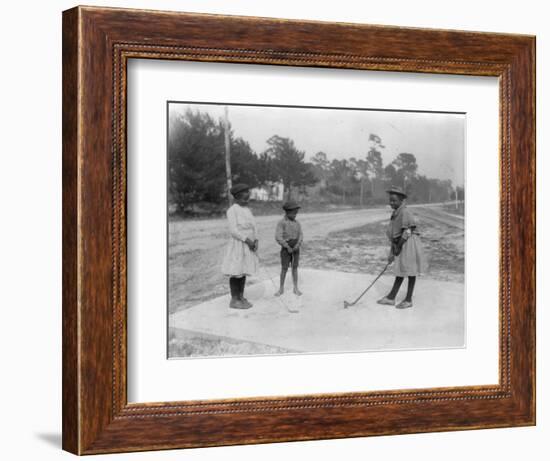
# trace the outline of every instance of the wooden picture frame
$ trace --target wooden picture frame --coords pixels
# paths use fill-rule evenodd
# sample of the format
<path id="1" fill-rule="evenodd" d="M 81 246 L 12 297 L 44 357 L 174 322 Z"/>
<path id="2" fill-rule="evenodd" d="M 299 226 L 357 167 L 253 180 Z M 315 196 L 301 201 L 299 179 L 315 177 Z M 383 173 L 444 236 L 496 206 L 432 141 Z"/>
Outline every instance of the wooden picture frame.
<path id="1" fill-rule="evenodd" d="M 63 449 L 78 454 L 86 454 L 349 437 L 533 425 L 535 421 L 535 38 L 530 36 L 286 20 L 87 7 L 78 7 L 63 12 Z M 466 75 L 497 76 L 500 83 L 500 306 L 499 385 L 257 398 L 128 404 L 126 390 L 126 105 L 126 62 L 133 58 L 227 62 Z"/>

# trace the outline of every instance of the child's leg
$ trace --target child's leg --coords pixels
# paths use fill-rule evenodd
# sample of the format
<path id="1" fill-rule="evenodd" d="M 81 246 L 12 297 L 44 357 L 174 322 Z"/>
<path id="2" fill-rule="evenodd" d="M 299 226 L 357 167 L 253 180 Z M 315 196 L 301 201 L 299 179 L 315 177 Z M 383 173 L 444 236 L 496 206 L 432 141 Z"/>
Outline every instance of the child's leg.
<path id="1" fill-rule="evenodd" d="M 239 295 L 239 279 L 235 277 L 230 277 L 229 279 L 230 291 L 232 300 L 233 299 L 238 299 Z"/>
<path id="2" fill-rule="evenodd" d="M 281 296 L 284 292 L 284 287 L 286 276 L 288 269 L 288 267 L 291 261 L 291 256 L 285 248 L 281 248 L 280 256 L 281 264 L 280 283 L 280 287 L 279 291 L 275 293 L 275 296 Z"/>
<path id="3" fill-rule="evenodd" d="M 292 270 L 292 275 L 294 288 L 293 291 L 295 294 L 299 296 L 303 294 L 302 293 L 298 288 L 298 269 L 297 267 L 293 267 Z"/>
<path id="4" fill-rule="evenodd" d="M 280 286 L 279 291 L 275 293 L 275 296 L 278 296 L 283 294 L 284 292 L 284 285 L 287 272 L 288 268 L 288 266 L 283 265 L 281 266 L 280 281 Z"/>
<path id="5" fill-rule="evenodd" d="M 394 300 L 397 295 L 398 292 L 404 279 L 404 277 L 402 277 L 396 276 L 393 287 L 392 288 L 390 292 L 387 296 L 388 299 L 393 300 Z"/>
<path id="6" fill-rule="evenodd" d="M 413 306 L 412 301 L 412 295 L 413 293 L 416 280 L 416 276 L 409 276 L 408 278 L 408 282 L 407 293 L 406 298 L 400 303 L 396 306 L 396 308 L 401 309 L 411 308 Z"/>
<path id="7" fill-rule="evenodd" d="M 235 308 L 239 309 L 243 308 L 243 305 L 239 298 L 240 290 L 240 282 L 239 278 L 235 277 L 230 277 L 229 280 L 230 289 L 231 295 L 231 299 L 229 305 L 230 308 Z"/>
<path id="8" fill-rule="evenodd" d="M 244 293 L 246 281 L 246 276 L 244 276 L 238 279 L 239 283 L 239 299 L 244 305 L 248 307 L 252 307 L 254 305 L 248 301 L 244 296 Z"/>
<path id="9" fill-rule="evenodd" d="M 239 296 L 241 299 L 244 298 L 244 292 L 246 281 L 246 276 L 244 276 L 237 280 L 239 280 Z"/>
<path id="10" fill-rule="evenodd" d="M 299 250 L 296 250 L 292 255 L 292 271 L 293 285 L 294 289 L 293 291 L 296 295 L 300 296 L 302 294 L 298 287 L 298 276 L 299 254 Z"/>
<path id="11" fill-rule="evenodd" d="M 416 276 L 409 276 L 408 279 L 407 293 L 406 296 L 405 301 L 410 302 L 412 302 L 412 298 L 414 290 L 416 280 Z"/>

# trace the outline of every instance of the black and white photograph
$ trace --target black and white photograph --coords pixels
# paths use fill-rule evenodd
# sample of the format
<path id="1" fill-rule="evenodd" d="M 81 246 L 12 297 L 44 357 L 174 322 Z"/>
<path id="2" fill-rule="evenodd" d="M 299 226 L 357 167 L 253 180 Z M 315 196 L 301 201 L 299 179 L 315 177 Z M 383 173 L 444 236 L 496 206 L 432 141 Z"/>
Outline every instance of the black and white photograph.
<path id="1" fill-rule="evenodd" d="M 5 314 L 1 333 L 5 435 L 1 448 L 5 460 L 65 461 L 74 456 L 140 461 L 216 461 L 347 460 L 466 461 L 484 453 L 498 461 L 547 460 L 550 431 L 550 314 L 550 180 L 549 90 L 550 32 L 546 3 L 529 0 L 513 6 L 500 2 L 467 1 L 450 5 L 435 0 L 379 2 L 317 2 L 232 0 L 92 0 L 59 2 L 5 2 L 1 32 L 5 53 L 2 92 L 1 180 L 3 228 L 1 305 Z"/>
<path id="2" fill-rule="evenodd" d="M 405 110 L 234 104 L 167 101 L 168 328 L 168 358 L 188 358 L 460 348 L 465 347 L 465 113 Z"/>

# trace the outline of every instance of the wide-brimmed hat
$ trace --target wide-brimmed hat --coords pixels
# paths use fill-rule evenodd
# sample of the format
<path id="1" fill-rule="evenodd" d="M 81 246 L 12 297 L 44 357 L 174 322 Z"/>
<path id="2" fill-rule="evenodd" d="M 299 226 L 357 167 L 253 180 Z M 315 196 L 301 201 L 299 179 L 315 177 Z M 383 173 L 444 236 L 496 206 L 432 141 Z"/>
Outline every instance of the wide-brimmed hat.
<path id="1" fill-rule="evenodd" d="M 397 186 L 391 186 L 390 189 L 386 190 L 386 193 L 391 194 L 393 194 L 401 196 L 403 198 L 407 198 L 407 194 L 403 191 L 403 189 Z"/>
<path id="2" fill-rule="evenodd" d="M 299 204 L 298 206 L 298 203 L 292 200 L 289 200 L 284 203 L 282 207 L 285 211 L 290 211 L 292 210 L 301 208 Z"/>
<path id="3" fill-rule="evenodd" d="M 246 184 L 242 183 L 240 183 L 235 185 L 230 189 L 230 193 L 234 196 L 235 196 L 239 193 L 245 191 L 247 191 L 251 188 Z"/>

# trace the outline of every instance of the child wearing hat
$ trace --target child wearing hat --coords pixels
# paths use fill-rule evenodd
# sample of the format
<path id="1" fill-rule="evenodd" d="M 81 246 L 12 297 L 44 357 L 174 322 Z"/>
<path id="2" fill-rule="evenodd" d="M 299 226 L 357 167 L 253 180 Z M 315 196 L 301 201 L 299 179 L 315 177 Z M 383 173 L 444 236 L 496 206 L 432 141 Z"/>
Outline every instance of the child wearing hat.
<path id="1" fill-rule="evenodd" d="M 281 261 L 280 290 L 274 294 L 278 297 L 284 293 L 284 284 L 289 265 L 292 267 L 293 292 L 299 296 L 302 294 L 298 287 L 298 267 L 299 263 L 300 249 L 303 239 L 303 235 L 300 223 L 296 219 L 300 206 L 294 201 L 289 200 L 283 206 L 286 215 L 278 222 L 276 227 L 275 238 L 277 242 L 281 247 L 280 255 Z"/>
<path id="2" fill-rule="evenodd" d="M 249 196 L 249 187 L 245 184 L 238 184 L 232 187 L 230 191 L 234 198 L 234 203 L 226 212 L 229 227 L 230 235 L 225 251 L 221 268 L 223 274 L 229 276 L 229 282 L 231 295 L 230 308 L 239 309 L 247 309 L 253 306 L 244 296 L 246 276 L 255 274 L 258 270 L 259 262 L 257 254 L 258 244 L 258 232 L 254 217 L 248 206 Z"/>
<path id="3" fill-rule="evenodd" d="M 378 301 L 379 304 L 390 305 L 395 305 L 395 300 L 404 278 L 408 277 L 406 298 L 395 307 L 401 309 L 413 307 L 412 298 L 417 276 L 426 271 L 427 263 L 417 229 L 417 221 L 413 214 L 406 208 L 405 201 L 407 196 L 401 188 L 393 186 L 385 192 L 389 193 L 389 203 L 393 211 L 387 229 L 387 235 L 391 245 L 388 262 L 394 262 L 394 270 L 395 280 L 390 293 Z"/>

